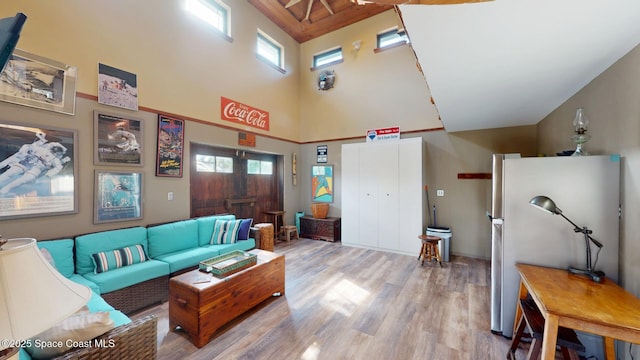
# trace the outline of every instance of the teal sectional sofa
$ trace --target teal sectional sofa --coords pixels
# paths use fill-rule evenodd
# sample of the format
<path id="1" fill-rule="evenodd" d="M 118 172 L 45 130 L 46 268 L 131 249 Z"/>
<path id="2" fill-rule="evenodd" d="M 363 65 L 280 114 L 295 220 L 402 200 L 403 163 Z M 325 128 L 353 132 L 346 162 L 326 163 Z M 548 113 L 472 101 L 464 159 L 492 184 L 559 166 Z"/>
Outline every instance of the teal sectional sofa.
<path id="1" fill-rule="evenodd" d="M 145 226 L 139 226 L 80 235 L 73 238 L 38 241 L 38 246 L 51 254 L 53 265 L 61 274 L 73 281 L 88 286 L 94 292 L 87 308 L 92 312 L 107 311 L 116 327 L 102 336 L 120 336 L 115 347 L 109 350 L 118 352 L 118 347 L 125 347 L 140 330 L 131 328 L 142 327 L 153 328 L 153 334 L 145 334 L 149 349 L 138 343 L 141 352 L 129 353 L 130 348 L 119 357 L 109 352 L 109 358 L 130 359 L 156 357 L 157 318 L 151 316 L 132 322 L 127 315 L 156 303 L 168 301 L 168 282 L 170 277 L 198 267 L 200 261 L 235 250 L 249 250 L 255 248 L 260 233 L 251 226 L 251 219 L 235 219 L 235 215 L 213 215 L 203 217 Z M 81 351 L 87 358 L 87 351 L 105 351 L 105 349 L 91 349 L 81 348 L 65 353 L 62 358 L 75 358 Z M 29 354 L 22 348 L 20 359 L 30 359 Z M 226 233 L 228 241 L 232 236 L 235 241 L 219 242 Z"/>

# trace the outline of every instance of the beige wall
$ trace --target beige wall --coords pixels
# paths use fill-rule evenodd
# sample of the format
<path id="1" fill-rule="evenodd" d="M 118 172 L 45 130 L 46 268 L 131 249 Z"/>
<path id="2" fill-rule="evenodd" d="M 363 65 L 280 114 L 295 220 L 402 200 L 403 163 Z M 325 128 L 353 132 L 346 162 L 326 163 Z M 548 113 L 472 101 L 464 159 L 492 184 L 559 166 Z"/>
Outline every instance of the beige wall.
<path id="1" fill-rule="evenodd" d="M 453 233 L 451 244 L 451 253 L 479 258 L 489 259 L 491 247 L 491 227 L 486 214 L 491 208 L 491 180 L 458 179 L 458 173 L 491 173 L 493 153 L 509 153 L 518 152 L 525 156 L 536 155 L 536 126 L 525 126 L 520 127 L 462 132 L 450 134 L 442 130 L 404 134 L 402 137 L 422 137 L 424 141 L 424 160 L 425 184 L 429 189 L 429 200 L 431 207 L 436 206 L 437 226 L 449 226 Z M 329 216 L 341 216 L 341 147 L 342 143 L 364 142 L 364 136 L 360 139 L 345 141 L 334 141 L 306 144 L 301 147 L 299 181 L 303 187 L 300 200 L 301 207 L 299 211 L 309 212 L 311 200 L 310 188 L 303 185 L 310 183 L 310 166 L 316 163 L 316 145 L 328 145 L 328 164 L 333 164 L 336 178 L 335 201 L 330 207 Z M 427 210 L 426 199 L 423 212 L 425 228 L 433 223 L 432 210 Z M 445 197 L 436 197 L 435 189 L 445 190 Z"/>
<path id="2" fill-rule="evenodd" d="M 398 25 L 399 21 L 397 14 L 391 10 L 350 26 L 304 43 L 300 47 L 300 113 L 301 141 L 305 142 L 326 139 L 364 136 L 368 129 L 382 128 L 400 126 L 403 132 L 438 128 L 442 128 L 436 109 L 430 102 L 430 93 L 421 74 L 416 66 L 417 62 L 411 48 L 405 45 L 375 54 L 373 50 L 376 46 L 376 37 L 377 33 Z M 334 70 L 336 74 L 335 87 L 328 91 L 317 90 L 317 78 L 320 71 L 310 71 L 313 55 L 340 45 L 343 50 L 344 62 L 321 70 Z M 357 40 L 361 40 L 361 47 L 359 51 L 354 51 L 352 43 Z"/>
<path id="3" fill-rule="evenodd" d="M 560 107 L 539 123 L 538 135 L 540 152 L 553 153 L 561 150 L 575 148 L 569 137 L 573 134 L 572 122 L 577 107 L 584 107 L 590 122 L 589 132 L 593 138 L 584 146 L 591 154 L 607 154 L 618 153 L 622 156 L 621 187 L 622 213 L 620 239 L 620 278 L 624 287 L 636 295 L 640 295 L 640 223 L 638 219 L 640 215 L 640 68 L 640 48 L 637 47 L 598 77 Z M 585 194 L 586 202 L 590 194 Z"/>
<path id="4" fill-rule="evenodd" d="M 103 63 L 138 75 L 139 106 L 225 125 L 233 124 L 220 119 L 220 97 L 224 96 L 270 112 L 271 130 L 265 131 L 247 127 L 243 129 L 291 140 L 297 140 L 299 136 L 298 53 L 299 45 L 246 1 L 227 1 L 232 13 L 232 42 L 225 40 L 196 17 L 184 10 L 184 0 L 168 0 L 155 2 L 118 0 L 108 1 L 58 0 L 5 0 L 0 3 L 0 15 L 11 16 L 23 11 L 28 17 L 17 48 L 78 67 L 78 92 L 97 96 L 97 77 L 98 63 Z M 257 27 L 266 32 L 285 47 L 285 66 L 287 71 L 284 75 L 256 58 L 255 49 Z"/>
<path id="5" fill-rule="evenodd" d="M 206 124 L 233 125 L 219 120 L 219 96 L 226 96 L 271 111 L 272 131 L 257 137 L 257 147 L 253 150 L 284 155 L 285 208 L 288 222 L 292 223 L 296 211 L 308 212 L 311 200 L 310 169 L 316 162 L 316 145 L 329 145 L 329 163 L 335 164 L 336 196 L 330 211 L 330 216 L 340 216 L 341 188 L 341 139 L 355 137 L 347 142 L 364 141 L 365 129 L 399 125 L 404 137 L 422 136 L 425 141 L 425 180 L 430 189 L 431 206 L 436 205 L 438 225 L 451 226 L 454 232 L 452 253 L 484 258 L 490 255 L 490 227 L 485 215 L 490 206 L 490 182 L 486 180 L 457 180 L 457 173 L 491 172 L 491 154 L 495 152 L 519 152 L 535 155 L 535 127 L 453 133 L 426 130 L 442 128 L 435 108 L 429 101 L 429 94 L 410 47 L 403 46 L 374 55 L 376 32 L 396 26 L 398 19 L 392 10 L 345 29 L 298 46 L 245 1 L 229 1 L 232 11 L 252 21 L 233 21 L 233 44 L 211 33 L 182 11 L 180 0 L 158 2 L 150 14 L 146 5 L 119 0 L 108 2 L 10 0 L 0 2 L 0 15 L 10 16 L 22 10 L 28 17 L 18 48 L 79 67 L 78 92 L 95 95 L 97 91 L 97 63 L 101 62 L 138 74 L 141 106 L 204 121 L 186 121 L 185 143 L 194 142 L 237 148 L 237 131 Z M 79 203 L 79 214 L 1 221 L 3 235 L 10 237 L 29 236 L 45 239 L 113 228 L 180 219 L 189 217 L 189 163 L 185 165 L 182 179 L 154 177 L 154 154 L 156 114 L 144 111 L 134 112 L 97 104 L 94 100 L 78 98 L 75 117 L 1 102 L 0 120 L 79 130 Z M 93 109 L 123 114 L 143 119 L 146 127 L 145 142 L 150 146 L 145 156 L 144 220 L 93 225 L 93 174 L 96 169 L 122 169 L 117 167 L 93 166 Z M 336 88 L 325 93 L 315 89 L 316 72 L 309 71 L 312 54 L 340 44 L 345 51 L 345 62 L 332 68 L 337 72 Z M 286 46 L 287 74 L 283 75 L 257 60 L 253 52 L 256 24 Z M 291 176 L 291 155 L 298 154 L 298 184 L 293 186 Z M 351 42 L 362 40 L 360 52 L 352 53 Z M 445 197 L 436 198 L 434 189 L 445 189 Z M 425 205 L 424 222 L 428 226 L 430 210 Z M 174 201 L 167 201 L 167 192 L 174 192 Z M 190 154 L 187 145 L 185 159 Z"/>

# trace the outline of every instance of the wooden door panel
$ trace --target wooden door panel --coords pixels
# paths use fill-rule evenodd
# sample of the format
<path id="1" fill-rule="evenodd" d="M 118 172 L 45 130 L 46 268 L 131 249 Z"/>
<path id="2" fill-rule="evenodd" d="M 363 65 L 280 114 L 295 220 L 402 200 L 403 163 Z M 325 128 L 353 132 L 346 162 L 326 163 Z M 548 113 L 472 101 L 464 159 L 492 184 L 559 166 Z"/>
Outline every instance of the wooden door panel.
<path id="1" fill-rule="evenodd" d="M 226 213 L 233 214 L 238 218 L 253 218 L 255 223 L 270 221 L 264 214 L 264 210 L 280 209 L 283 202 L 278 177 L 278 167 L 281 162 L 277 155 L 254 153 L 191 143 L 191 170 L 190 175 L 191 195 L 191 216 L 194 217 Z M 229 157 L 233 159 L 233 173 L 203 172 L 196 171 L 196 154 Z M 247 163 L 248 159 L 267 161 L 271 161 L 273 165 L 273 175 L 247 174 Z"/>

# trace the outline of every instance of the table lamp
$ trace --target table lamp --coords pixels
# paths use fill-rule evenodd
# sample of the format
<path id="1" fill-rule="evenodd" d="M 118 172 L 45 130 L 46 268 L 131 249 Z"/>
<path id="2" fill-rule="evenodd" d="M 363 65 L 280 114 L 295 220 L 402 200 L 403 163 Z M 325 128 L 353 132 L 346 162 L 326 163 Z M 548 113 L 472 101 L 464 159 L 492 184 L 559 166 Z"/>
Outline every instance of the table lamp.
<path id="1" fill-rule="evenodd" d="M 529 204 L 548 213 L 561 216 L 574 226 L 574 232 L 584 234 L 586 249 L 586 269 L 577 269 L 572 267 L 568 268 L 571 273 L 585 275 L 591 278 L 595 282 L 601 282 L 604 278 L 605 274 L 601 271 L 596 271 L 592 269 L 591 252 L 589 241 L 593 242 L 600 250 L 603 244 L 591 237 L 592 231 L 586 227 L 579 227 L 572 221 L 563 214 L 561 209 L 557 207 L 553 200 L 552 200 L 546 196 L 541 196 L 536 196 L 529 201 Z"/>
<path id="2" fill-rule="evenodd" d="M 20 342 L 30 338 L 50 328 L 59 322 L 67 318 L 85 305 L 91 297 L 91 290 L 87 287 L 73 282 L 62 275 L 46 260 L 36 245 L 36 240 L 32 238 L 3 239 L 0 235 L 0 341 L 0 359 L 13 358 L 17 359 Z"/>

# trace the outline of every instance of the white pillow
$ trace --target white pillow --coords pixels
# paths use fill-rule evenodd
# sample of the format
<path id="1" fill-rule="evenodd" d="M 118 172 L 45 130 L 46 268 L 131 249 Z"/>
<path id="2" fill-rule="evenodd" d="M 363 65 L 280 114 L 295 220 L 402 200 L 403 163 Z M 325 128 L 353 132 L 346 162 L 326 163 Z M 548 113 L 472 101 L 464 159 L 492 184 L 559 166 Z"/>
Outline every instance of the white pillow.
<path id="1" fill-rule="evenodd" d="M 34 359 L 47 359 L 63 353 L 75 347 L 82 347 L 93 346 L 92 339 L 105 333 L 114 327 L 114 322 L 109 316 L 109 312 L 98 312 L 90 313 L 86 307 L 47 330 L 30 339 L 30 346 L 26 346 L 25 349 Z"/>

